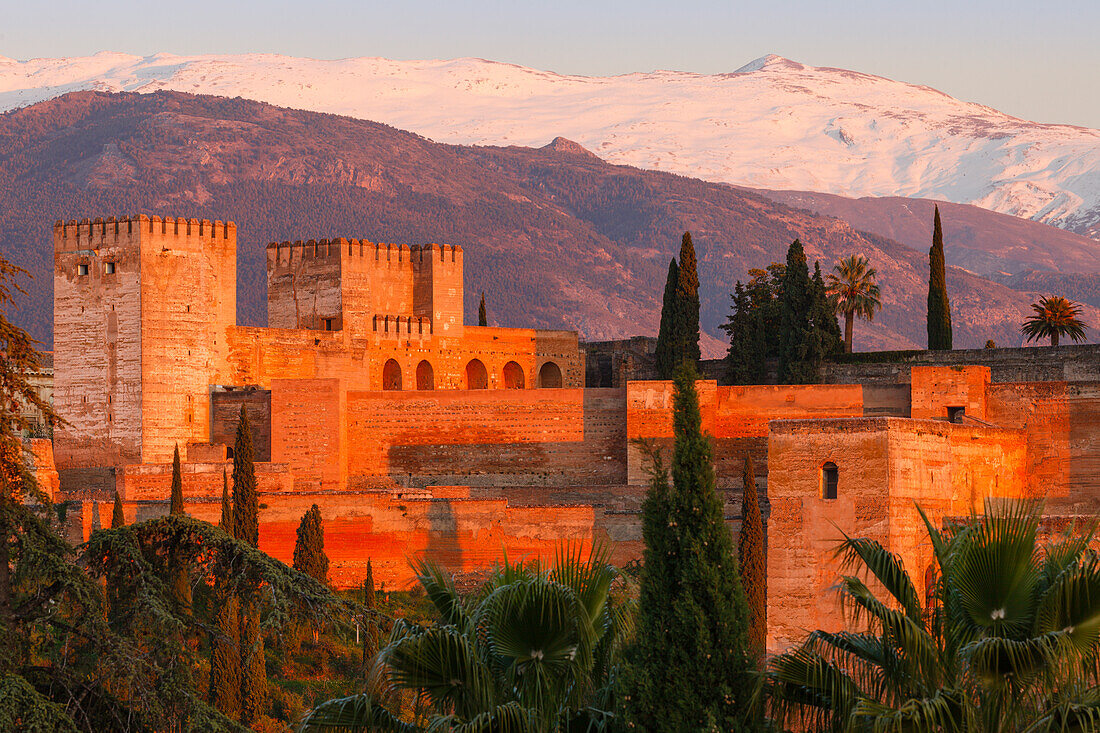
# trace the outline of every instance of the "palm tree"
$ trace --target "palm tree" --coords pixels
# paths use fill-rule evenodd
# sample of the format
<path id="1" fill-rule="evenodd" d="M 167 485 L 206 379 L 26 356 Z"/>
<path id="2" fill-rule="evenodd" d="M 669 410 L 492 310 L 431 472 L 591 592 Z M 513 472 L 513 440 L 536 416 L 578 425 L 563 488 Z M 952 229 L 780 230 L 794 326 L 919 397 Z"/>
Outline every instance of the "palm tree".
<path id="1" fill-rule="evenodd" d="M 867 258 L 862 255 L 852 255 L 840 260 L 834 267 L 834 271 L 827 276 L 826 290 L 835 313 L 843 313 L 845 320 L 845 332 L 844 343 L 845 353 L 852 352 L 853 328 L 854 318 L 858 316 L 872 322 L 875 311 L 881 308 L 880 291 L 876 282 L 876 270 L 870 267 Z"/>
<path id="2" fill-rule="evenodd" d="M 416 563 L 417 578 L 440 615 L 440 621 L 428 628 L 397 620 L 387 646 L 379 652 L 373 673 L 381 682 L 381 696 L 365 694 L 327 701 L 308 713 L 302 724 L 301 731 L 398 731 L 406 733 L 429 730 L 508 731 L 606 730 L 612 721 L 614 683 L 620 650 L 633 630 L 634 602 L 616 602 L 610 591 L 619 573 L 607 563 L 607 550 L 596 548 L 583 558 L 579 548 L 558 550 L 553 567 L 503 563 L 478 593 L 466 600 L 458 594 L 450 578 L 431 562 Z M 400 702 L 411 695 L 414 705 L 402 713 Z"/>
<path id="3" fill-rule="evenodd" d="M 1078 317 L 1081 309 L 1078 304 L 1059 296 L 1053 296 L 1049 298 L 1041 297 L 1038 303 L 1032 303 L 1031 308 L 1036 312 L 1027 319 L 1021 328 L 1028 342 L 1048 337 L 1051 339 L 1051 346 L 1058 346 L 1061 334 L 1067 335 L 1075 342 L 1085 341 L 1085 325 Z"/>
<path id="4" fill-rule="evenodd" d="M 924 602 L 898 557 L 871 540 L 845 537 L 838 550 L 846 568 L 859 569 L 861 574 L 840 577 L 840 598 L 864 627 L 862 631 L 812 632 L 800 648 L 774 657 L 767 673 L 773 711 L 781 721 L 799 721 L 806 729 L 841 731 L 966 731 L 970 733 L 1072 731 L 1096 730 L 1100 722 L 1100 690 L 1097 686 L 1097 662 L 1100 649 L 1100 562 L 1089 547 L 1094 531 L 1064 537 L 1041 547 L 1037 540 L 1042 505 L 1032 502 L 1014 502 L 997 507 L 987 502 L 985 516 L 940 532 L 922 512 L 935 560 Z"/>

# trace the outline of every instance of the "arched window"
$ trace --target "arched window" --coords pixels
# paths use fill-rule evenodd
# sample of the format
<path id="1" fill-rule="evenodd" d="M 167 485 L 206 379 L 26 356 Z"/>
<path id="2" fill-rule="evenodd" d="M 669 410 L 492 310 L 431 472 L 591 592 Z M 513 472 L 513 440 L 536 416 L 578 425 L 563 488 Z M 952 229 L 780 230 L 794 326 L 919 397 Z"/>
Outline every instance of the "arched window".
<path id="1" fill-rule="evenodd" d="M 504 388 L 509 389 L 525 389 L 525 376 L 522 368 L 516 361 L 510 361 L 503 367 L 503 378 Z"/>
<path id="2" fill-rule="evenodd" d="M 561 371 L 557 364 L 550 360 L 542 365 L 539 371 L 539 388 L 562 388 L 562 376 Z"/>
<path id="3" fill-rule="evenodd" d="M 488 378 L 487 371 L 483 363 L 477 359 L 472 359 L 467 365 L 465 370 L 466 376 L 466 388 L 471 390 L 488 388 Z"/>
<path id="4" fill-rule="evenodd" d="M 382 374 L 382 390 L 402 390 L 402 375 L 401 368 L 397 361 L 393 359 L 389 359 L 384 366 Z"/>
<path id="5" fill-rule="evenodd" d="M 838 477 L 838 469 L 835 463 L 831 462 L 826 462 L 821 469 L 821 495 L 823 499 L 832 500 L 837 499 Z"/>
<path id="6" fill-rule="evenodd" d="M 422 360 L 418 365 L 416 371 L 416 386 L 417 390 L 434 390 L 434 371 L 432 365 L 426 360 Z"/>

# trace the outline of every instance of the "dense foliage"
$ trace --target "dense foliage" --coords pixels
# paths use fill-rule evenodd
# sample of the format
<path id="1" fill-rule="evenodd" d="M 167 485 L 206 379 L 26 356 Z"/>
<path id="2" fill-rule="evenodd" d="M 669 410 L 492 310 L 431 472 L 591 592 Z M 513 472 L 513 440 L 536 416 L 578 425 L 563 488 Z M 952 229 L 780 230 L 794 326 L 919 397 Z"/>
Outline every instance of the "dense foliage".
<path id="1" fill-rule="evenodd" d="M 760 384 L 766 382 L 766 360 L 778 359 L 779 347 L 780 301 L 786 266 L 773 262 L 766 270 L 754 269 L 748 271 L 750 279 L 744 287 L 739 280 L 735 285 L 731 312 L 722 328 L 728 335 L 730 343 L 727 353 L 725 370 L 727 380 L 733 384 Z"/>
<path id="2" fill-rule="evenodd" d="M 622 674 L 621 723 L 627 730 L 656 731 L 734 731 L 751 729 L 754 680 L 748 631 L 749 615 L 741 585 L 740 573 L 730 532 L 724 521 L 723 504 L 716 491 L 710 444 L 701 431 L 701 417 L 694 382 L 696 374 L 688 365 L 680 365 L 675 378 L 674 415 L 675 444 L 670 479 L 658 453 L 650 446 L 651 482 L 643 508 L 644 559 L 635 642 L 628 648 Z"/>
<path id="3" fill-rule="evenodd" d="M 560 549 L 553 565 L 503 563 L 476 594 L 464 599 L 456 590 L 449 576 L 427 561 L 416 564 L 419 581 L 441 618 L 430 627 L 398 620 L 386 645 L 378 654 L 374 671 L 382 681 L 381 691 L 332 700 L 317 707 L 304 719 L 303 731 L 421 731 L 425 730 L 510 731 L 606 730 L 611 726 L 616 665 L 622 647 L 632 630 L 633 604 L 616 598 L 611 589 L 618 576 L 601 549 L 584 556 L 579 548 Z"/>
<path id="4" fill-rule="evenodd" d="M 669 379 L 674 371 L 675 360 L 674 343 L 677 326 L 677 318 L 676 313 L 677 303 L 676 292 L 679 281 L 679 265 L 675 257 L 670 260 L 663 293 L 659 327 L 654 356 L 658 378 Z"/>
<path id="5" fill-rule="evenodd" d="M 1059 296 L 1050 297 L 1041 297 L 1037 303 L 1032 303 L 1033 314 L 1026 320 L 1021 329 L 1028 342 L 1042 338 L 1050 338 L 1051 346 L 1058 346 L 1061 335 L 1067 335 L 1075 342 L 1085 341 L 1085 325 L 1080 318 L 1080 305 Z"/>
<path id="6" fill-rule="evenodd" d="M 306 574 L 323 584 L 328 584 L 329 560 L 324 549 L 324 533 L 323 522 L 318 504 L 313 504 L 309 510 L 304 514 L 297 530 L 297 537 L 293 554 L 293 567 L 297 570 Z"/>
<path id="7" fill-rule="evenodd" d="M 965 731 L 976 733 L 1071 731 L 1096 730 L 1100 724 L 1100 680 L 1096 664 L 1100 651 L 1100 562 L 1089 548 L 1092 532 L 1039 543 L 1040 505 L 1028 502 L 997 504 L 987 503 L 984 515 L 941 531 L 922 514 L 935 559 L 924 592 L 903 568 L 900 558 L 872 540 L 845 537 L 838 551 L 851 574 L 840 577 L 840 598 L 861 631 L 813 632 L 801 647 L 771 659 L 768 676 L 776 718 L 814 730 L 857 731 Z"/>
<path id="8" fill-rule="evenodd" d="M 947 292 L 945 259 L 942 226 L 938 206 L 934 211 L 933 240 L 929 255 L 930 268 L 927 311 L 927 326 L 928 346 L 929 350 L 951 350 L 953 338 L 949 298 Z"/>
<path id="9" fill-rule="evenodd" d="M 480 300 L 478 308 L 478 326 L 487 326 L 487 315 L 484 292 L 482 292 L 480 296 Z"/>

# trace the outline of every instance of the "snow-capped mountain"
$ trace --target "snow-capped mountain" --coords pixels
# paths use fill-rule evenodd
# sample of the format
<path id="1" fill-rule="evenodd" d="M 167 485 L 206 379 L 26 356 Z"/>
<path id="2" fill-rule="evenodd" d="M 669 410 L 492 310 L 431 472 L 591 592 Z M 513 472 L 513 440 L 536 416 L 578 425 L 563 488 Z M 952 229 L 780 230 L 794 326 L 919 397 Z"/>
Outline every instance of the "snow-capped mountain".
<path id="1" fill-rule="evenodd" d="M 256 99 L 277 105 L 371 119 L 449 143 L 539 146 L 560 135 L 575 141 L 608 161 L 759 188 L 811 190 L 850 196 L 908 196 L 975 204 L 995 211 L 1043 221 L 1100 239 L 1100 130 L 1022 120 L 981 105 L 960 101 L 930 88 L 840 69 L 807 66 L 776 56 L 763 57 L 731 73 L 710 75 L 669 71 L 602 77 L 569 76 L 478 59 L 407 61 L 366 58 L 327 61 L 271 55 L 139 56 L 103 52 L 92 57 L 22 61 L 0 58 L 0 111 L 83 89 L 149 92 L 162 89 Z"/>

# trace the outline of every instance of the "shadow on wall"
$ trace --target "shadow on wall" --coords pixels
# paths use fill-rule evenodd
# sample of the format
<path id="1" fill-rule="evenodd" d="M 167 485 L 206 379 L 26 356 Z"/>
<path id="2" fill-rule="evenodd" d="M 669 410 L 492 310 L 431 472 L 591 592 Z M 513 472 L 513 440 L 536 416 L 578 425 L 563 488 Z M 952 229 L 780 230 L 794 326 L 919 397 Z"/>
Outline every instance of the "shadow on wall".
<path id="1" fill-rule="evenodd" d="M 424 552 L 424 558 L 432 561 L 452 573 L 463 571 L 463 554 L 457 526 L 457 521 L 449 499 L 433 499 L 427 513 L 428 525 L 428 537 Z"/>

